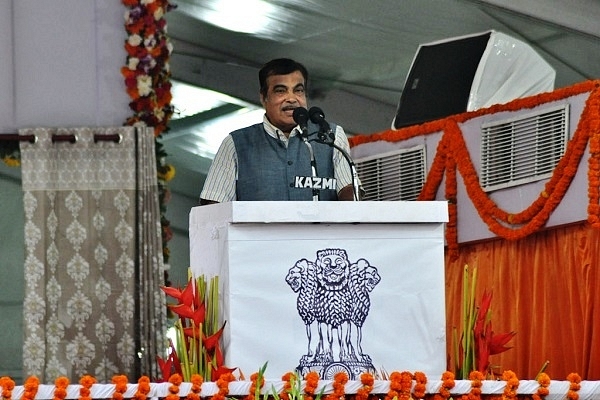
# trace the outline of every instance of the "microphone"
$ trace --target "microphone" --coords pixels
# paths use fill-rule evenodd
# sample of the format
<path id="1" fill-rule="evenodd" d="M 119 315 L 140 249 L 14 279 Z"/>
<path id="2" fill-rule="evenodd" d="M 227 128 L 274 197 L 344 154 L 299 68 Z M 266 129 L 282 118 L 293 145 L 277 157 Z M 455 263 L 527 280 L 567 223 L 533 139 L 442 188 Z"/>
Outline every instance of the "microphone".
<path id="1" fill-rule="evenodd" d="M 318 124 L 320 128 L 318 135 L 319 140 L 325 143 L 333 142 L 335 138 L 333 133 L 331 130 L 329 123 L 325 120 L 325 116 L 323 111 L 318 107 L 311 107 L 308 112 L 310 119 L 313 123 Z"/>
<path id="2" fill-rule="evenodd" d="M 306 108 L 302 107 L 296 107 L 293 112 L 293 118 L 295 122 L 299 125 L 302 131 L 302 136 L 306 137 L 308 136 L 307 125 L 309 117 L 309 113 Z"/>

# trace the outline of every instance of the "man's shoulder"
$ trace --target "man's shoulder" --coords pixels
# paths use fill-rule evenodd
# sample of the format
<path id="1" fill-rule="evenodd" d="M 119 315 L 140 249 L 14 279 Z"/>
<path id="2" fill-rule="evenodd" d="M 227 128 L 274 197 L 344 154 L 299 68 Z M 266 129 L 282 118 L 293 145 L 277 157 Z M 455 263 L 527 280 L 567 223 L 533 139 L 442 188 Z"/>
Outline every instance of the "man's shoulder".
<path id="1" fill-rule="evenodd" d="M 236 135 L 247 134 L 263 130 L 263 123 L 259 123 L 255 124 L 238 129 L 231 132 L 230 135 L 234 136 Z"/>

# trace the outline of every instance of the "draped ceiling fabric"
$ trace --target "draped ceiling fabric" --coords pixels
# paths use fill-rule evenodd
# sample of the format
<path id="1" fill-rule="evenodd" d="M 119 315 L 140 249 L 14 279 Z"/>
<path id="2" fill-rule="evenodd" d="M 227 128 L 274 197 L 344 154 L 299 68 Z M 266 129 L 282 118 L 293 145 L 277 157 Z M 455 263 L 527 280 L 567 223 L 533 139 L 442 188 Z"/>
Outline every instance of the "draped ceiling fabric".
<path id="1" fill-rule="evenodd" d="M 164 280 L 154 145 L 154 137 L 151 129 L 127 127 L 112 128 L 22 129 L 20 135 L 35 135 L 37 143 L 21 143 L 25 220 L 25 278 L 23 363 L 25 376 L 37 376 L 43 382 L 53 382 L 58 376 L 66 376 L 74 383 L 87 374 L 95 376 L 99 382 L 109 382 L 116 373 L 126 375 L 133 382 L 141 375 L 158 376 L 155 357 L 163 351 L 166 316 L 164 295 L 159 288 Z M 96 135 L 118 135 L 122 136 L 122 141 L 93 140 Z M 76 143 L 52 140 L 53 135 L 75 135 Z"/>

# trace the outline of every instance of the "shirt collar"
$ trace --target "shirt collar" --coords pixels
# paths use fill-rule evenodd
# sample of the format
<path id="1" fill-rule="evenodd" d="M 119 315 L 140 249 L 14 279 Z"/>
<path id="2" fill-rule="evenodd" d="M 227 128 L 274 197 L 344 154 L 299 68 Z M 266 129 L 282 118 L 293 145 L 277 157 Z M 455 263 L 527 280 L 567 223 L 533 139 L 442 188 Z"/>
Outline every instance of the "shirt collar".
<path id="1" fill-rule="evenodd" d="M 287 141 L 285 134 L 279 129 L 270 123 L 265 113 L 263 116 L 263 125 L 266 132 L 271 136 L 275 138 L 283 141 Z M 290 137 L 294 136 L 300 133 L 300 128 L 298 124 L 290 133 Z"/>

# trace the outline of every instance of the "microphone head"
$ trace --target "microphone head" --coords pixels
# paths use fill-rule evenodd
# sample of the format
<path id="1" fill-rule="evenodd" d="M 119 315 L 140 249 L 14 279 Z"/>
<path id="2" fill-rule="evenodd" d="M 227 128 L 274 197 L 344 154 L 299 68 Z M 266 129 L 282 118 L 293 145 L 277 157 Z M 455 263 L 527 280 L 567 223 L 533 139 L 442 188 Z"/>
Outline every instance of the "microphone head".
<path id="1" fill-rule="evenodd" d="M 306 126 L 307 123 L 309 118 L 309 114 L 306 108 L 302 107 L 296 107 L 293 112 L 293 118 L 296 123 L 302 127 Z"/>
<path id="2" fill-rule="evenodd" d="M 325 116 L 323 110 L 318 107 L 311 107 L 308 113 L 311 121 L 316 124 L 320 124 L 325 120 Z"/>

